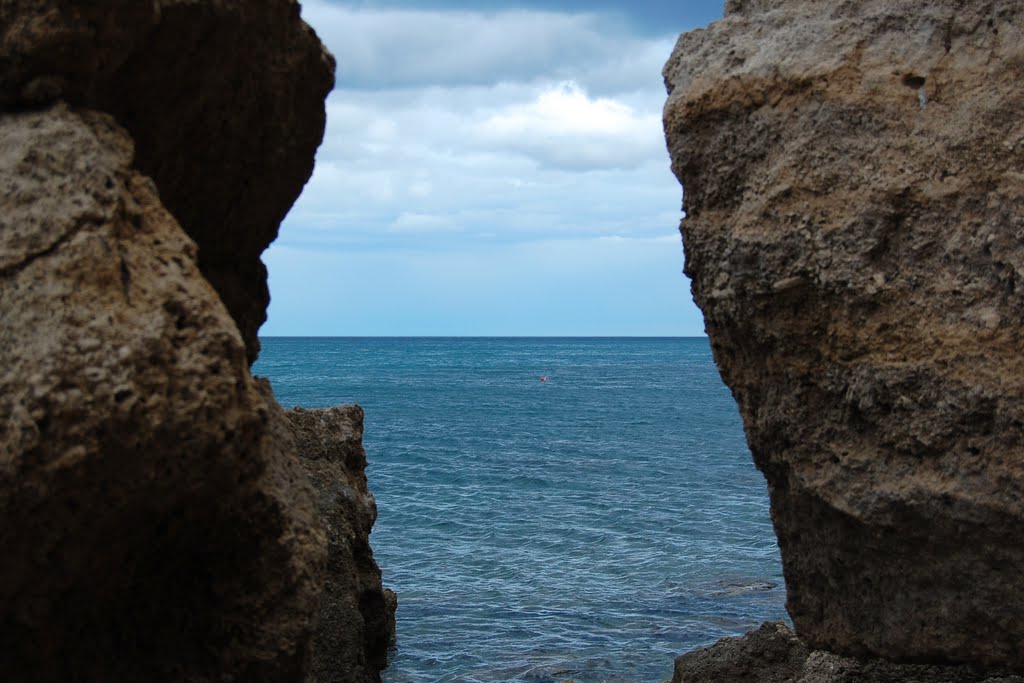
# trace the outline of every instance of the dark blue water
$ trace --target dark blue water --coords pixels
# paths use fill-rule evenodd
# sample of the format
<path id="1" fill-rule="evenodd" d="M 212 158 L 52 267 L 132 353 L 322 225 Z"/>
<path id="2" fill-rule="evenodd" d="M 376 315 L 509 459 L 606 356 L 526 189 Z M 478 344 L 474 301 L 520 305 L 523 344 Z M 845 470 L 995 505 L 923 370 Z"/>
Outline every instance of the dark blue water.
<path id="1" fill-rule="evenodd" d="M 254 372 L 270 377 L 282 405 L 316 407 L 359 402 L 365 409 L 368 477 L 381 511 L 371 541 L 386 584 L 399 592 L 398 642 L 385 683 L 617 681 L 655 683 L 669 679 L 675 655 L 784 616 L 784 592 L 777 546 L 770 524 L 764 480 L 752 465 L 734 402 L 717 374 L 706 339 L 267 338 Z"/>

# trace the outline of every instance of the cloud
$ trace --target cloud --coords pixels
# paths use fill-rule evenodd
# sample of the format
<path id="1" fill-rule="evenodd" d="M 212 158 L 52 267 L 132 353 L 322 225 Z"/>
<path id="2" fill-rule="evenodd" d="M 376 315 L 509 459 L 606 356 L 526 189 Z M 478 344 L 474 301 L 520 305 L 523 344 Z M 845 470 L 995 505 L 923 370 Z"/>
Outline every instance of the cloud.
<path id="1" fill-rule="evenodd" d="M 629 131 L 637 127 L 637 121 L 630 107 L 607 98 L 591 100 L 575 82 L 567 81 L 545 90 L 532 102 L 525 105 L 516 105 L 508 108 L 505 112 L 491 116 L 484 124 L 489 130 L 502 136 L 538 133 L 556 135 L 591 133 L 614 135 Z"/>
<path id="2" fill-rule="evenodd" d="M 427 11 L 412 9 L 376 9 L 341 6 L 320 0 L 306 0 L 302 16 L 312 25 L 337 58 L 337 84 L 343 88 L 481 84 L 504 80 L 525 80 L 549 74 L 554 64 L 558 69 L 599 59 L 610 50 L 597 15 L 559 13 L 531 10 L 505 10 L 497 12 L 461 11 Z"/>
<path id="3" fill-rule="evenodd" d="M 574 80 L 596 93 L 630 92 L 641 88 L 663 89 L 660 72 L 674 45 L 678 31 L 666 28 L 662 36 L 632 35 L 620 16 L 596 12 L 527 10 L 471 11 L 462 10 L 428 11 L 405 8 L 375 8 L 334 4 L 325 0 L 304 0 L 302 14 L 337 58 L 336 87 L 349 90 L 393 88 L 450 87 L 515 82 Z"/>
<path id="4" fill-rule="evenodd" d="M 533 166 L 549 166 L 572 170 L 639 167 L 652 161 L 667 162 L 660 119 L 661 97 L 591 97 L 581 85 L 570 81 L 535 84 L 477 86 L 448 89 L 403 90 L 400 98 L 393 92 L 336 91 L 328 104 L 328 129 L 318 160 L 343 165 L 354 173 L 366 168 L 419 169 L 424 180 L 430 180 L 431 170 L 440 167 L 473 169 L 476 174 L 501 166 L 512 173 L 515 185 L 529 184 Z"/>
<path id="5" fill-rule="evenodd" d="M 491 157 L 473 164 L 456 154 L 452 158 L 375 170 L 368 161 L 359 168 L 322 173 L 318 171 L 286 221 L 278 242 L 287 245 L 337 249 L 360 245 L 370 249 L 385 244 L 417 244 L 429 234 L 432 245 L 480 238 L 509 243 L 547 238 L 618 235 L 637 238 L 674 233 L 680 216 L 680 191 L 664 160 L 655 160 L 634 168 L 608 168 L 579 173 L 556 167 L 537 167 L 517 155 Z"/>
<path id="6" fill-rule="evenodd" d="M 487 12 L 376 9 L 333 4 L 324 0 L 307 0 L 303 12 L 335 54 L 338 62 L 337 89 L 328 102 L 329 129 L 319 158 L 333 161 L 390 158 L 393 166 L 406 160 L 428 166 L 454 155 L 469 163 L 486 163 L 497 154 L 517 153 L 537 163 L 572 170 L 635 166 L 664 154 L 660 117 L 665 94 L 659 71 L 674 45 L 670 39 L 631 36 L 606 15 L 526 10 Z"/>
<path id="7" fill-rule="evenodd" d="M 637 112 L 631 106 L 611 98 L 590 98 L 582 87 L 572 81 L 566 81 L 543 90 L 530 102 L 512 104 L 477 124 L 477 133 L 484 140 L 527 155 L 544 164 L 579 170 L 610 167 L 632 167 L 656 157 L 663 147 L 660 115 L 652 112 Z"/>
<path id="8" fill-rule="evenodd" d="M 313 177 L 288 219 L 280 239 L 287 244 L 318 244 L 324 247 L 387 242 L 457 228 L 466 236 L 489 234 L 506 241 L 572 234 L 645 236 L 677 225 L 681 193 L 671 173 L 662 137 L 660 117 L 661 96 L 640 94 L 594 97 L 572 81 L 545 84 L 497 84 L 490 86 L 334 92 L 328 103 L 328 128 Z M 411 225 L 408 216 L 444 216 L 450 225 Z"/>

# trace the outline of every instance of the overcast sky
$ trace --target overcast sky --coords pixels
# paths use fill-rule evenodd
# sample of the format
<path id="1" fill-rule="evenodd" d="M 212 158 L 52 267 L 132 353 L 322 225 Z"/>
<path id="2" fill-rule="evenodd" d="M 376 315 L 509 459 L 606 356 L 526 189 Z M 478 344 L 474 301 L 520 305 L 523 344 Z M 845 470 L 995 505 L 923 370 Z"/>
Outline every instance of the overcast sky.
<path id="1" fill-rule="evenodd" d="M 703 322 L 689 295 L 678 229 L 682 193 L 670 171 L 660 123 L 665 94 L 660 72 L 680 32 L 701 26 L 721 16 L 722 0 L 533 2 L 490 0 L 434 2 L 352 2 L 303 0 L 303 15 L 337 58 L 337 84 L 328 101 L 328 125 L 313 177 L 264 258 L 269 270 L 272 301 L 262 335 L 702 335 Z"/>

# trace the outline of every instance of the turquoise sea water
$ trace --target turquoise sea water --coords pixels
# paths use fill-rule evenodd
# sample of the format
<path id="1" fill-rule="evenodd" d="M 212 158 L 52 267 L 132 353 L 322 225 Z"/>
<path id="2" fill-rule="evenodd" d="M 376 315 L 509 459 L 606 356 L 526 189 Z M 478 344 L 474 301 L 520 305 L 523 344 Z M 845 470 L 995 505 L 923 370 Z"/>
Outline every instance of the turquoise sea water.
<path id="1" fill-rule="evenodd" d="M 386 584 L 399 592 L 398 639 L 384 683 L 613 681 L 655 683 L 669 679 L 675 655 L 755 627 L 765 620 L 784 618 L 784 588 L 763 478 L 753 467 L 734 402 L 718 376 L 706 339 L 488 338 L 266 338 L 254 372 L 269 377 L 283 406 L 317 407 L 356 402 L 365 407 L 369 481 L 380 511 L 371 541 Z"/>

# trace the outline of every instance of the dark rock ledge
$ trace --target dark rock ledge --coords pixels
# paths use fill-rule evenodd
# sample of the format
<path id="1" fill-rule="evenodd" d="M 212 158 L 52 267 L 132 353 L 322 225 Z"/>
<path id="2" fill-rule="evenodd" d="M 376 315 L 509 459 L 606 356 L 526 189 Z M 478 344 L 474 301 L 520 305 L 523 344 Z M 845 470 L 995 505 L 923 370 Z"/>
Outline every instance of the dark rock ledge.
<path id="1" fill-rule="evenodd" d="M 781 622 L 770 622 L 740 638 L 723 638 L 711 647 L 695 650 L 676 659 L 672 683 L 1024 683 L 1024 678 L 1007 672 L 983 671 L 968 665 L 898 664 L 879 659 L 860 660 L 823 651 L 812 651 L 795 636 L 788 626 Z"/>

